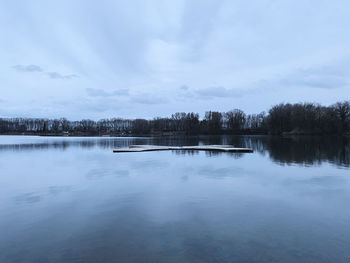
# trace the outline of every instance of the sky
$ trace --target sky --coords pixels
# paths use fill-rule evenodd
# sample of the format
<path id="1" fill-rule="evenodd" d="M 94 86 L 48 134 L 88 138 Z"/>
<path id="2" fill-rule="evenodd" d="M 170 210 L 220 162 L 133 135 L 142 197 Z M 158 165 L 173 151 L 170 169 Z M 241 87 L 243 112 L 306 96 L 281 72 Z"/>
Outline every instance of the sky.
<path id="1" fill-rule="evenodd" d="M 227 111 L 238 108 L 248 113 L 257 113 L 268 110 L 272 105 L 283 102 L 316 102 L 326 105 L 350 99 L 350 0 L 180 0 L 173 1 L 159 0 L 98 0 L 0 0 L 0 117 L 23 117 L 56 118 L 65 117 L 72 120 L 87 118 L 96 119 L 117 117 L 130 118 L 152 118 L 158 116 L 164 117 L 176 112 L 198 112 L 202 117 L 205 111 Z"/>

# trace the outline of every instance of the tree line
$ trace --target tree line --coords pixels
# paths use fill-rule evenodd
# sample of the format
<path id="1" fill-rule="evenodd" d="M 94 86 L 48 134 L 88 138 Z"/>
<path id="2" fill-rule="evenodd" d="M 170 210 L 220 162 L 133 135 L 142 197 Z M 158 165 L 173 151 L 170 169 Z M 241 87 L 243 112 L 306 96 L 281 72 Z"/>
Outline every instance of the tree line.
<path id="1" fill-rule="evenodd" d="M 247 114 L 238 108 L 227 112 L 207 111 L 202 119 L 199 118 L 199 114 L 194 112 L 188 113 L 180 112 L 173 114 L 169 117 L 158 117 L 151 120 L 143 119 L 123 119 L 119 118 L 103 119 L 97 121 L 86 119 L 78 121 L 70 121 L 64 118 L 58 119 L 20 118 L 0 118 L 0 134 L 27 134 L 50 135 L 78 135 L 85 136 L 122 135 L 188 135 L 211 134 L 322 134 L 326 135 L 335 134 L 341 135 L 350 134 L 350 101 L 342 101 L 329 106 L 323 106 L 319 104 L 311 103 L 281 103 L 270 108 L 267 113 L 263 112 L 256 114 Z"/>

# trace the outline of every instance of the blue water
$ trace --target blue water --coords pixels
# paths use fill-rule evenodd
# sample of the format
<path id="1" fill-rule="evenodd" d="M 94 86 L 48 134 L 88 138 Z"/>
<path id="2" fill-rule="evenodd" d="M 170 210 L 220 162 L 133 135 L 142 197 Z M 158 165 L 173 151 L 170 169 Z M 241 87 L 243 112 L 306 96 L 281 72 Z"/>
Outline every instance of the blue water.
<path id="1" fill-rule="evenodd" d="M 350 148 L 348 138 L 306 137 L 298 138 L 262 137 L 235 137 L 231 136 L 176 138 L 80 138 L 0 136 L 0 262 L 207 262 L 350 262 Z M 212 144 L 228 143 L 254 148 L 254 153 L 238 154 L 229 153 L 172 151 L 133 153 L 112 153 L 113 148 L 137 144 L 172 145 Z"/>

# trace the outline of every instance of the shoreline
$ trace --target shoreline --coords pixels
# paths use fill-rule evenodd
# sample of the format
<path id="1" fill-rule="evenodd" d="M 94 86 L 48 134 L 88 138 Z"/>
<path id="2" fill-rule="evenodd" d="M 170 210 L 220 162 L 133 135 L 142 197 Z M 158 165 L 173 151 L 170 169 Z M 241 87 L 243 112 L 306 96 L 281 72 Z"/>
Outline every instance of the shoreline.
<path id="1" fill-rule="evenodd" d="M 283 137 L 287 138 L 296 137 L 350 137 L 350 134 L 308 134 L 304 133 L 300 134 L 291 134 L 287 133 L 281 134 L 244 133 L 240 133 L 234 134 L 230 133 L 216 134 L 187 134 L 189 135 L 183 134 L 130 134 L 126 135 L 120 134 L 102 135 L 80 134 L 72 134 L 68 135 L 56 134 L 49 134 L 27 133 L 4 133 L 0 135 L 1 136 L 21 136 L 26 137 L 26 136 L 49 137 L 72 137 L 70 138 L 79 137 L 85 137 L 108 138 L 124 138 L 139 137 L 143 138 L 152 137 L 190 137 L 213 136 L 260 136 Z"/>

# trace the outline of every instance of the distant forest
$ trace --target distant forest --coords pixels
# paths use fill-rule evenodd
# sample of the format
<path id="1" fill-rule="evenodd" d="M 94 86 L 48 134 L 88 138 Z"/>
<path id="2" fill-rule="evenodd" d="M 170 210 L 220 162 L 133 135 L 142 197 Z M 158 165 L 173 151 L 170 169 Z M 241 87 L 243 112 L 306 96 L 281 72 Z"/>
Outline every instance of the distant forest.
<path id="1" fill-rule="evenodd" d="M 124 119 L 120 118 L 102 119 L 98 121 L 86 119 L 79 121 L 70 121 L 64 118 L 58 119 L 23 118 L 0 118 L 0 134 L 46 135 L 85 136 L 113 136 L 150 135 L 188 135 L 211 134 L 271 134 L 300 135 L 304 134 L 333 135 L 350 135 L 350 101 L 338 102 L 330 106 L 324 106 L 313 103 L 295 103 L 297 104 L 283 103 L 271 107 L 267 112 L 262 112 L 258 114 L 245 114 L 241 109 L 236 109 L 226 112 L 222 112 L 210 111 L 206 112 L 204 118 L 200 119 L 198 113 L 189 113 L 179 112 L 171 115 L 171 117 L 157 117 L 151 120 L 141 119 Z"/>

